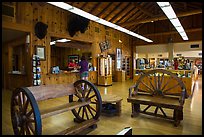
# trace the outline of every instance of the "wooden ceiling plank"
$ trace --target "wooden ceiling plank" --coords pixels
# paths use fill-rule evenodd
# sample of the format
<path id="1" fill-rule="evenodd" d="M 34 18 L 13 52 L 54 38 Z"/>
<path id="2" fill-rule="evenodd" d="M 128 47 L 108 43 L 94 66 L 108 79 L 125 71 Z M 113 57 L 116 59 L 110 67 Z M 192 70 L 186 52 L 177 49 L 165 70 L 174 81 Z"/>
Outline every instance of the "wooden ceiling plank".
<path id="1" fill-rule="evenodd" d="M 111 1 L 101 12 L 97 15 L 97 17 L 102 18 L 104 14 L 107 10 L 107 9 L 111 7 L 112 3 Z"/>
<path id="2" fill-rule="evenodd" d="M 133 20 L 129 22 L 120 23 L 119 25 L 124 26 L 128 26 L 135 25 L 136 22 L 137 24 L 144 23 L 148 23 L 152 21 L 156 21 L 169 19 L 164 15 L 162 16 L 156 17 L 140 20 Z M 183 17 L 197 14 L 201 14 L 202 13 L 202 9 L 199 9 L 195 10 L 184 12 L 177 13 L 177 17 Z"/>
<path id="3" fill-rule="evenodd" d="M 98 8 L 101 4 L 101 2 L 98 2 L 90 11 L 89 13 L 94 14 L 94 13 Z"/>
<path id="4" fill-rule="evenodd" d="M 129 12 L 127 9 L 126 13 L 115 23 L 117 24 L 124 21 L 124 20 L 133 15 L 135 15 L 133 13 L 135 8 L 133 7 L 131 8 L 130 8 Z"/>
<path id="5" fill-rule="evenodd" d="M 108 14 L 102 19 L 106 20 L 107 20 L 107 19 L 111 14 L 110 13 L 112 13 L 122 5 L 122 2 L 120 2 L 117 6 L 113 7 L 115 8 L 113 9 L 108 13 L 110 14 Z"/>
<path id="6" fill-rule="evenodd" d="M 149 11 L 142 6 L 138 4 L 137 4 L 134 2 L 132 2 L 132 3 L 136 8 L 140 10 L 145 14 L 151 17 L 155 16 Z"/>
<path id="7" fill-rule="evenodd" d="M 89 2 L 85 2 L 80 8 L 81 9 L 85 11 L 87 10 L 84 10 L 88 3 Z"/>
<path id="8" fill-rule="evenodd" d="M 137 18 L 138 14 L 139 12 L 140 14 L 139 10 L 134 7 L 134 9 L 132 15 L 127 17 L 125 20 L 121 21 L 122 22 L 117 24 L 125 24 L 125 22 L 127 22 L 131 21 L 132 17 L 133 19 L 136 18 Z"/>
<path id="9" fill-rule="evenodd" d="M 128 3 L 123 9 L 119 11 L 120 12 L 116 14 L 113 18 L 108 21 L 112 22 L 116 21 L 114 20 L 121 16 L 122 12 L 123 14 L 126 9 L 127 11 L 127 8 L 131 6 L 131 3 Z"/>

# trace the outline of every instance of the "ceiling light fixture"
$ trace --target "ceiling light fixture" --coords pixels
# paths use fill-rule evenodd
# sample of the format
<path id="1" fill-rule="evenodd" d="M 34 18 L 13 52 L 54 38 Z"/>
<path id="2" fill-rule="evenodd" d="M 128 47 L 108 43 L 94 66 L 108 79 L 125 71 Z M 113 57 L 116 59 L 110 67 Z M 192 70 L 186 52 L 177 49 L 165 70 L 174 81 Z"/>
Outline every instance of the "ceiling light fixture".
<path id="1" fill-rule="evenodd" d="M 188 38 L 180 22 L 173 9 L 169 2 L 157 2 L 157 3 L 163 11 L 167 17 L 173 25 L 183 39 L 184 40 L 188 40 Z"/>
<path id="2" fill-rule="evenodd" d="M 50 44 L 51 45 L 57 44 L 55 43 L 57 42 L 67 42 L 72 40 L 64 39 L 59 39 L 55 41 L 51 41 Z"/>
<path id="3" fill-rule="evenodd" d="M 82 10 L 72 6 L 66 3 L 62 2 L 46 2 L 53 5 L 54 5 L 63 9 L 71 12 L 78 15 L 86 18 L 93 21 L 101 24 L 112 28 L 120 31 L 133 36 L 143 40 L 147 42 L 153 42 L 153 41 L 140 35 L 128 30 L 117 25 L 107 21 L 91 14 L 86 12 Z"/>
<path id="4" fill-rule="evenodd" d="M 55 40 L 58 42 L 67 42 L 72 40 L 64 39 Z"/>

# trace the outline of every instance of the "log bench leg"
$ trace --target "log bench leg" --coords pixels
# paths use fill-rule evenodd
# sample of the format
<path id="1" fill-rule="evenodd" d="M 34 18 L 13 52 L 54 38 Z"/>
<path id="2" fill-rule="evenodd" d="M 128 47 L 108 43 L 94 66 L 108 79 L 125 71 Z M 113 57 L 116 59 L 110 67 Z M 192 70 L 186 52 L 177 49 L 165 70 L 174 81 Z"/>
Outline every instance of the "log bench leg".
<path id="1" fill-rule="evenodd" d="M 138 115 L 140 111 L 140 104 L 132 103 L 131 102 L 132 108 L 132 112 L 131 117 L 134 117 Z"/>
<path id="2" fill-rule="evenodd" d="M 116 102 L 116 106 L 117 114 L 116 115 L 120 116 L 121 114 L 121 101 L 117 101 L 119 102 Z"/>
<path id="3" fill-rule="evenodd" d="M 173 120 L 174 118 L 174 126 L 177 127 L 180 123 L 181 120 L 183 120 L 183 109 L 174 109 Z"/>

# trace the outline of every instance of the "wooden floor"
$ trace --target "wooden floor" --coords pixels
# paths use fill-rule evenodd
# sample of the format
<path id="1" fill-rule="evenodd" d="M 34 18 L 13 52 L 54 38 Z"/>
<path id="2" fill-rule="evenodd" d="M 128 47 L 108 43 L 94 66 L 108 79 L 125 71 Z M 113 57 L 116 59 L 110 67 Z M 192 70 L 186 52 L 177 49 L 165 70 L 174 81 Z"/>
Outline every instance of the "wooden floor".
<path id="1" fill-rule="evenodd" d="M 114 82 L 112 86 L 104 87 L 100 86 L 98 88 L 101 94 L 114 94 L 119 96 L 123 98 L 122 103 L 122 112 L 120 116 L 100 116 L 100 120 L 97 123 L 97 128 L 93 130 L 88 130 L 79 134 L 100 135 L 114 135 L 121 131 L 124 127 L 132 127 L 133 135 L 202 135 L 202 77 L 200 76 L 198 80 L 195 84 L 195 88 L 194 93 L 192 98 L 187 99 L 184 105 L 184 119 L 178 127 L 174 127 L 172 121 L 147 115 L 141 114 L 137 117 L 131 118 L 131 104 L 127 102 L 128 88 L 133 85 L 131 80 L 124 82 Z M 53 116 L 42 120 L 42 134 L 45 135 L 49 134 L 49 135 L 57 133 L 63 130 L 78 123 L 72 122 L 74 117 L 70 111 L 64 113 Z M 10 105 L 11 91 L 7 90 L 3 90 L 2 93 L 2 135 L 13 135 L 13 131 L 10 118 Z M 64 97 L 58 99 L 43 101 L 39 103 L 39 108 L 56 105 L 60 103 L 66 102 L 69 99 Z"/>

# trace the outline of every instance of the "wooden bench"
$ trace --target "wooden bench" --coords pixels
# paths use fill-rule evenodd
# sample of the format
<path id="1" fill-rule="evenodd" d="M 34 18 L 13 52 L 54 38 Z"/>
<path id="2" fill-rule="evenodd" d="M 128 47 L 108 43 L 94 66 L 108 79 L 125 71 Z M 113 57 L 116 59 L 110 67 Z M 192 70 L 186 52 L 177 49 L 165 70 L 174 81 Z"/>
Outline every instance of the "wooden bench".
<path id="1" fill-rule="evenodd" d="M 182 81 L 181 79 L 180 79 L 174 74 L 166 70 L 159 69 L 155 69 L 155 70 L 150 71 L 140 76 L 141 77 L 137 80 L 136 84 L 129 88 L 129 95 L 127 99 L 127 101 L 131 103 L 132 107 L 132 112 L 131 116 L 133 117 L 139 115 L 137 114 L 141 113 L 158 117 L 161 117 L 166 119 L 173 120 L 175 126 L 178 126 L 181 120 L 183 120 L 183 106 L 186 98 L 188 97 L 185 86 Z M 173 111 L 173 116 L 169 116 L 165 113 L 164 108 L 167 109 L 172 109 Z M 177 84 L 170 87 L 166 86 L 168 85 L 172 85 L 170 84 L 172 80 L 177 82 Z M 164 81 L 164 77 L 169 77 L 168 81 Z M 142 111 L 141 105 L 146 106 Z M 158 110 L 162 111 L 159 115 Z M 149 109 L 151 108 L 155 107 L 154 108 L 156 109 Z"/>
<path id="2" fill-rule="evenodd" d="M 71 111 L 75 117 L 75 121 L 81 123 L 77 125 L 70 127 L 63 131 L 55 134 L 61 134 L 65 135 L 70 134 L 76 134 L 80 132 L 86 128 L 93 126 L 99 119 L 100 113 L 101 115 L 102 103 L 100 93 L 96 87 L 90 82 L 85 80 L 79 80 L 72 84 L 66 84 L 46 85 L 26 87 L 18 88 L 14 90 L 11 99 L 11 119 L 14 132 L 15 135 L 30 135 L 28 134 L 41 135 L 42 133 L 42 124 L 41 119 L 45 118 L 62 113 L 67 111 Z M 67 101 L 67 103 L 53 107 L 48 105 L 47 108 L 40 110 L 37 102 L 41 101 L 45 101 L 45 100 L 58 98 L 64 96 L 68 96 L 69 98 Z"/>

